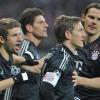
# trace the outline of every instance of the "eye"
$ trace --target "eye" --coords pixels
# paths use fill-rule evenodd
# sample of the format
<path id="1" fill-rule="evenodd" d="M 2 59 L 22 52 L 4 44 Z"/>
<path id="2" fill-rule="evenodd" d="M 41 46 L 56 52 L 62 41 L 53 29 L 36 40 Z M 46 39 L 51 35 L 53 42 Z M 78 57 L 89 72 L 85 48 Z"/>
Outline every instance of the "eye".
<path id="1" fill-rule="evenodd" d="M 97 18 L 98 21 L 100 21 L 100 18 Z"/>
<path id="2" fill-rule="evenodd" d="M 88 17 L 91 19 L 95 19 L 95 17 L 90 15 Z"/>

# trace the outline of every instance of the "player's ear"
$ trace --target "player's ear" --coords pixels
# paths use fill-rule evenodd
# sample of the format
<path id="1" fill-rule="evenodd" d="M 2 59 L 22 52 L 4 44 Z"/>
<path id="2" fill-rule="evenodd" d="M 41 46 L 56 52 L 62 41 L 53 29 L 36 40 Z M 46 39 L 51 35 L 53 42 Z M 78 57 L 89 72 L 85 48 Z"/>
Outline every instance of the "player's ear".
<path id="1" fill-rule="evenodd" d="M 85 16 L 83 13 L 81 16 L 81 21 L 84 22 Z"/>
<path id="2" fill-rule="evenodd" d="M 31 25 L 29 24 L 27 24 L 26 27 L 27 31 L 31 33 L 33 32 L 33 29 Z"/>
<path id="3" fill-rule="evenodd" d="M 65 31 L 65 38 L 69 40 L 71 39 L 71 32 L 67 31 Z"/>
<path id="4" fill-rule="evenodd" d="M 3 37 L 1 35 L 0 37 L 0 42 L 2 45 L 5 41 Z"/>

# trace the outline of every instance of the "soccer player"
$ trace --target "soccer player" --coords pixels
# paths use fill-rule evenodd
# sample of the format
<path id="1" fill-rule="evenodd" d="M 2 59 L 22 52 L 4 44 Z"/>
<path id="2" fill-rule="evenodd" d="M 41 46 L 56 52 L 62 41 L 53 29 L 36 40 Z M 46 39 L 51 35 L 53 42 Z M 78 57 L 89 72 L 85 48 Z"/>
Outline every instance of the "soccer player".
<path id="1" fill-rule="evenodd" d="M 83 48 L 83 52 L 85 53 L 87 61 L 83 63 L 85 63 L 85 64 L 81 69 L 81 71 L 78 67 L 77 71 L 78 70 L 79 77 L 75 71 L 73 77 L 73 83 L 74 81 L 76 85 L 79 85 L 76 88 L 76 92 L 78 93 L 81 98 L 81 100 L 100 100 L 100 3 L 91 3 L 93 4 L 89 4 L 85 9 L 82 15 L 82 22 L 84 27 L 84 31 L 85 30 L 87 34 L 87 38 L 85 47 Z"/>
<path id="2" fill-rule="evenodd" d="M 50 52 L 47 54 L 44 66 L 45 67 L 44 72 L 44 76 L 41 84 L 40 91 L 40 96 L 41 100 L 74 100 L 74 88 L 72 82 L 72 75 L 74 68 L 75 70 L 75 65 L 73 57 L 75 55 L 77 55 L 77 51 L 76 49 L 80 47 L 83 47 L 83 41 L 86 35 L 83 29 L 83 27 L 81 23 L 81 21 L 78 17 L 74 17 L 63 15 L 59 15 L 61 16 L 57 17 L 54 25 L 54 30 L 57 40 L 58 43 L 57 44 L 54 48 L 52 48 Z M 79 100 L 79 98 L 77 99 Z"/>
<path id="3" fill-rule="evenodd" d="M 16 76 L 17 77 L 12 76 L 11 73 L 11 66 L 13 62 L 14 58 L 13 60 L 13 55 L 11 54 L 16 53 L 20 50 L 20 46 L 21 44 L 23 39 L 22 37 L 22 33 L 21 26 L 19 22 L 13 19 L 9 18 L 4 18 L 0 20 L 0 100 L 8 100 L 8 91 L 7 93 L 5 89 L 11 86 L 15 83 L 24 81 L 25 78 L 25 81 L 27 76 L 27 79 L 28 79 L 27 73 L 23 73 L 25 74 L 23 77 L 21 74 Z M 26 75 L 26 77 L 24 77 L 25 75 Z M 5 91 L 2 91 L 3 90 Z"/>
<path id="4" fill-rule="evenodd" d="M 19 55 L 23 55 L 26 54 L 30 55 L 32 59 L 36 60 L 40 59 L 39 56 L 38 47 L 41 42 L 43 39 L 44 38 L 48 36 L 47 31 L 48 25 L 44 17 L 44 14 L 42 10 L 38 8 L 28 8 L 24 10 L 21 15 L 20 20 L 22 27 L 23 32 L 25 36 L 25 38 L 22 44 L 22 48 L 20 53 L 19 54 Z M 40 78 L 40 74 L 36 74 L 34 75 L 33 73 L 33 77 L 31 82 L 24 83 L 16 85 L 13 87 L 12 98 L 12 100 L 38 100 L 39 98 L 39 90 Z M 29 68 L 28 66 L 24 66 L 22 70 L 21 68 L 21 71 L 26 70 L 30 69 Z"/>

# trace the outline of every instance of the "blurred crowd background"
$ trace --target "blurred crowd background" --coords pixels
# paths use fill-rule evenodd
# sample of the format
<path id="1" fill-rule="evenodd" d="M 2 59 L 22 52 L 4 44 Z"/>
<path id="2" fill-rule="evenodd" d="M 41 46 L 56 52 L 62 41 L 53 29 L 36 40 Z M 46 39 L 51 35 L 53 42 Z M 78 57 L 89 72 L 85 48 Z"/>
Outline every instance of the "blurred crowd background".
<path id="1" fill-rule="evenodd" d="M 0 18 L 6 17 L 10 17 L 18 20 L 20 16 L 20 15 L 24 9 L 31 7 L 37 7 L 41 9 L 45 12 L 45 17 L 47 21 L 48 25 L 49 23 L 48 34 L 48 38 L 44 39 L 42 43 L 41 43 L 39 48 L 41 53 L 43 54 L 41 55 L 43 55 L 48 52 L 49 49 L 55 45 L 56 41 L 56 39 L 54 35 L 53 28 L 53 23 L 55 19 L 55 17 L 60 16 L 58 15 L 64 14 L 74 16 L 80 16 L 81 14 L 81 13 L 85 7 L 89 4 L 94 2 L 99 3 L 100 3 L 100 0 L 0 0 Z"/>

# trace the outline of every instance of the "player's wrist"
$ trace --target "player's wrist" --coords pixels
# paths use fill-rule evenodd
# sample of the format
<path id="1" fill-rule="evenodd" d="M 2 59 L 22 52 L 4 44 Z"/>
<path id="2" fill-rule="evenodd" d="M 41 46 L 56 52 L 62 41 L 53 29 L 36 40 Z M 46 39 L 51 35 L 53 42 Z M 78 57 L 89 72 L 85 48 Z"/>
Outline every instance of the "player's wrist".
<path id="1" fill-rule="evenodd" d="M 19 75 L 15 76 L 12 77 L 14 81 L 14 83 L 19 83 L 27 81 L 29 78 L 28 79 L 28 75 L 25 71 L 24 73 L 20 73 Z"/>
<path id="2" fill-rule="evenodd" d="M 23 55 L 24 59 L 25 57 L 25 62 L 21 63 L 24 65 L 32 65 L 30 66 L 39 64 L 39 62 L 33 59 L 27 54 L 28 55 Z"/>
<path id="3" fill-rule="evenodd" d="M 84 86 L 84 82 L 86 82 L 86 78 L 82 77 L 79 77 L 78 81 L 79 79 L 78 84 L 79 85 Z"/>

